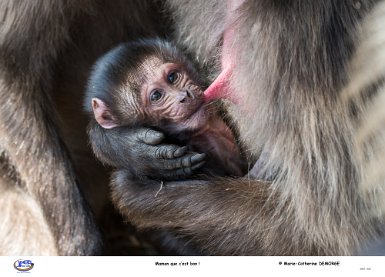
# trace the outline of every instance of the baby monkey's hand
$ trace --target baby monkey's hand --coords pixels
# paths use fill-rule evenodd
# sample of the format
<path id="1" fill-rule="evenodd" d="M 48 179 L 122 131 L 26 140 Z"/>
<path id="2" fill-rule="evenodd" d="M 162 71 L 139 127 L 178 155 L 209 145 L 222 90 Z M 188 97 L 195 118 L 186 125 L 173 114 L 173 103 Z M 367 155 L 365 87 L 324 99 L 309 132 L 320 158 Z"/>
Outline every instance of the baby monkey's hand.
<path id="1" fill-rule="evenodd" d="M 146 176 L 152 178 L 164 180 L 176 180 L 186 178 L 190 176 L 203 165 L 206 154 L 201 154 L 193 152 L 188 152 L 188 148 L 185 146 L 181 147 L 176 145 L 162 143 L 165 137 L 163 133 L 150 129 L 141 128 L 136 134 L 136 140 L 137 154 L 142 162 L 140 169 L 141 172 L 137 171 L 134 173 L 138 176 Z"/>
<path id="2" fill-rule="evenodd" d="M 163 143 L 165 137 L 163 133 L 147 128 L 143 128 L 119 127 L 111 129 L 104 129 L 97 125 L 89 131 L 91 144 L 97 157 L 104 163 L 112 166 L 118 169 L 125 169 L 138 178 L 150 178 L 160 180 L 178 180 L 188 178 L 198 169 L 203 166 L 206 154 L 202 154 L 188 151 L 186 146 L 181 147 L 176 145 Z"/>

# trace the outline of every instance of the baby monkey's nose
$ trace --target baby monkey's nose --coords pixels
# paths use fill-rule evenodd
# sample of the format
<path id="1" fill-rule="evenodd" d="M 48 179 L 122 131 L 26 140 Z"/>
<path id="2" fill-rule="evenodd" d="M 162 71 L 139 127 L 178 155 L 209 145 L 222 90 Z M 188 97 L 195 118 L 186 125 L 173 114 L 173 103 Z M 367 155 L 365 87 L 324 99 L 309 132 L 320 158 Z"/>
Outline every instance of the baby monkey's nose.
<path id="1" fill-rule="evenodd" d="M 178 98 L 179 98 L 179 102 L 181 103 L 185 103 L 187 101 L 195 99 L 195 97 L 193 93 L 188 89 L 186 89 L 182 91 L 181 90 L 180 94 Z"/>

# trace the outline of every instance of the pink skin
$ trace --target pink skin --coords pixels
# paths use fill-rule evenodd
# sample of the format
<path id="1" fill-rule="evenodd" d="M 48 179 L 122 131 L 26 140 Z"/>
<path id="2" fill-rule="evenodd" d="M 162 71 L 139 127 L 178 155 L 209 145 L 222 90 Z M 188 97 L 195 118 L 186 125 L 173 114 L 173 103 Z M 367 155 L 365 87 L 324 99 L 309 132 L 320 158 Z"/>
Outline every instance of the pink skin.
<path id="1" fill-rule="evenodd" d="M 233 43 L 235 35 L 236 29 L 235 23 L 231 21 L 231 13 L 235 11 L 243 2 L 243 0 L 228 0 L 227 3 L 228 7 L 227 11 L 227 19 L 226 19 L 228 28 L 225 31 L 223 39 L 223 44 L 221 62 L 222 71 L 216 79 L 204 92 L 204 98 L 205 102 L 209 102 L 215 99 L 224 98 L 229 100 L 236 104 L 238 103 L 238 99 L 235 97 L 230 85 L 230 79 L 232 76 L 232 72 L 236 58 L 236 52 L 233 48 Z"/>
<path id="2" fill-rule="evenodd" d="M 115 119 L 107 106 L 103 101 L 97 98 L 93 98 L 92 101 L 92 106 L 95 118 L 99 125 L 106 129 L 111 129 L 118 126 Z"/>
<path id="3" fill-rule="evenodd" d="M 156 121 L 162 118 L 178 124 L 187 123 L 186 121 L 201 107 L 203 102 L 201 89 L 194 83 L 186 73 L 182 66 L 172 63 L 165 63 L 157 66 L 157 67 L 150 76 L 151 82 L 143 84 L 141 96 L 142 96 L 143 108 L 146 117 L 151 118 Z M 151 92 L 155 90 L 160 90 L 164 91 L 163 97 L 156 102 L 152 103 L 150 102 Z M 167 75 L 173 72 L 177 72 L 178 77 L 175 83 L 171 84 L 167 83 Z M 189 94 L 185 93 L 188 89 Z"/>
<path id="4" fill-rule="evenodd" d="M 224 31 L 223 45 L 221 63 L 222 71 L 216 79 L 204 92 L 204 102 L 208 103 L 215 99 L 224 98 L 229 100 L 236 104 L 239 102 L 232 90 L 230 83 L 235 59 L 236 61 L 236 52 L 233 48 L 233 42 L 235 38 L 236 26 L 234 22 L 231 22 L 231 14 L 242 4 L 244 0 L 228 0 L 227 3 L 228 6 L 226 19 L 228 28 Z M 110 113 L 102 101 L 97 101 L 100 99 L 93 99 L 92 104 L 96 119 L 101 126 L 108 129 L 116 127 L 115 120 L 112 118 Z"/>
<path id="5" fill-rule="evenodd" d="M 148 81 L 142 85 L 141 90 L 142 105 L 140 108 L 149 124 L 182 140 L 189 146 L 199 152 L 208 154 L 210 158 L 208 161 L 208 168 L 220 168 L 220 174 L 226 174 L 236 176 L 242 176 L 243 170 L 245 166 L 237 144 L 232 132 L 222 119 L 216 113 L 211 114 L 204 103 L 202 90 L 191 80 L 181 66 L 173 63 L 157 63 L 150 72 L 147 72 Z M 109 108 L 101 99 L 93 98 L 92 105 L 95 118 L 99 125 L 107 130 L 118 126 L 118 122 Z M 172 75 L 177 76 L 172 82 L 168 81 L 168 77 Z M 188 135 L 182 133 L 185 131 L 189 131 Z"/>
<path id="6" fill-rule="evenodd" d="M 145 116 L 154 126 L 158 126 L 163 119 L 168 119 L 168 126 L 163 123 L 162 127 L 171 129 L 175 132 L 179 132 L 186 129 L 193 130 L 198 129 L 207 124 L 207 116 L 205 107 L 203 104 L 203 95 L 202 91 L 189 77 L 180 65 L 172 63 L 163 63 L 159 61 L 155 65 L 153 60 L 149 60 L 151 64 L 146 64 L 147 68 L 155 68 L 147 73 L 150 81 L 142 85 L 141 94 L 143 104 L 142 111 Z M 96 98 L 92 98 L 92 106 L 95 118 L 99 125 L 106 129 L 112 129 L 119 125 L 112 112 L 103 100 Z M 163 96 L 155 102 L 150 101 L 152 91 L 163 91 Z M 174 83 L 168 83 L 167 76 L 171 73 L 175 73 L 178 77 Z"/>

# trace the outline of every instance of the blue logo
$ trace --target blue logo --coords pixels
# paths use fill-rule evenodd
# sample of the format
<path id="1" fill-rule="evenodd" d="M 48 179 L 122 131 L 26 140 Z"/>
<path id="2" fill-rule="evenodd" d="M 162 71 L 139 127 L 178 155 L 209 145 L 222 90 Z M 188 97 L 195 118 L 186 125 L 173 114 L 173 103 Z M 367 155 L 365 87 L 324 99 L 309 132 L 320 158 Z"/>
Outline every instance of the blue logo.
<path id="1" fill-rule="evenodd" d="M 14 268 L 19 271 L 24 272 L 29 271 L 34 267 L 34 263 L 30 260 L 18 259 L 20 260 L 15 261 L 14 264 Z"/>

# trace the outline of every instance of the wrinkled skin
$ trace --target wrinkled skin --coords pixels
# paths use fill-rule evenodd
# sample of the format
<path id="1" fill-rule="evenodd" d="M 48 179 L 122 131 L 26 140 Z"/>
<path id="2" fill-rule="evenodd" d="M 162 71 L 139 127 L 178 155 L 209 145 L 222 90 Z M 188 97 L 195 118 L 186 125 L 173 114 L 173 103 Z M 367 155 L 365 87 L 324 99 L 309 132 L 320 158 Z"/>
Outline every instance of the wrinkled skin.
<path id="1" fill-rule="evenodd" d="M 363 242 L 384 234 L 384 218 L 382 214 L 373 215 L 374 204 L 365 198 L 358 188 L 364 174 L 353 147 L 355 118 L 360 116 L 362 105 L 358 100 L 351 106 L 345 105 L 340 98 L 340 92 L 349 82 L 349 63 L 358 44 L 356 35 L 360 25 L 378 1 L 363 1 L 356 5 L 348 0 L 302 1 L 300 6 L 297 1 L 226 1 L 229 7 L 238 7 L 233 15 L 226 12 L 228 7 L 218 0 L 212 6 L 203 1 L 188 1 L 189 10 L 178 1 L 169 0 L 169 4 L 174 10 L 179 26 L 183 24 L 178 35 L 184 42 L 186 47 L 204 61 L 217 45 L 212 34 L 222 33 L 221 55 L 222 69 L 207 95 L 209 100 L 224 94 L 238 103 L 231 110 L 250 155 L 262 158 L 248 176 L 241 178 L 214 178 L 209 181 L 191 180 L 187 182 L 167 182 L 159 191 L 159 181 L 143 181 L 123 172 L 114 175 L 111 188 L 114 203 L 126 218 L 142 229 L 175 228 L 182 234 L 189 234 L 202 252 L 214 255 L 350 255 L 363 246 Z M 208 24 L 197 24 L 196 17 L 210 17 L 211 28 L 219 32 L 204 32 Z"/>
<path id="2" fill-rule="evenodd" d="M 96 156 L 113 167 L 129 169 L 136 176 L 146 176 L 152 178 L 157 178 L 162 180 L 177 179 L 183 179 L 192 175 L 195 170 L 202 166 L 202 162 L 205 156 L 198 153 L 188 153 L 187 147 L 182 147 L 175 145 L 163 144 L 164 135 L 160 132 L 146 128 L 137 128 L 133 129 L 123 128 L 116 128 L 109 130 L 98 130 L 101 126 L 96 126 L 89 131 L 90 140 Z M 100 144 L 112 142 L 108 152 L 104 152 L 105 147 Z M 103 134 L 103 139 L 100 138 L 100 134 Z M 135 163 L 135 167 L 130 166 Z"/>
<path id="3" fill-rule="evenodd" d="M 120 170 L 126 169 L 139 178 L 145 176 L 164 180 L 185 178 L 204 165 L 199 174 L 242 176 L 245 166 L 234 136 L 229 128 L 219 114 L 218 107 L 213 103 L 205 103 L 197 72 L 180 50 L 167 41 L 159 39 L 145 39 L 119 45 L 100 58 L 94 67 L 88 86 L 84 104 L 91 117 L 90 128 L 90 139 L 94 151 L 100 160 Z M 174 145 L 161 145 L 166 140 L 161 134 L 150 130 L 146 133 L 135 133 L 137 126 L 150 126 L 164 132 L 169 142 L 188 146 L 179 149 Z M 145 158 L 142 153 L 154 153 L 156 160 Z M 119 128 L 117 132 L 107 132 Z M 123 140 L 128 143 L 124 148 Z M 120 138 L 115 135 L 124 134 Z"/>

